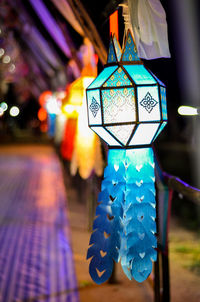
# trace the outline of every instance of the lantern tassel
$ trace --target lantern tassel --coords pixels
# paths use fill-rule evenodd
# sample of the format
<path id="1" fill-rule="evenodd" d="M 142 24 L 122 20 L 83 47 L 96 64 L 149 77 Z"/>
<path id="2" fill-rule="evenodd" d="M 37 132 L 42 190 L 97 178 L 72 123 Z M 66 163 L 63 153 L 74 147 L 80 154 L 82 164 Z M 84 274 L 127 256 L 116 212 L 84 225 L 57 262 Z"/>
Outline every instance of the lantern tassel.
<path id="1" fill-rule="evenodd" d="M 129 279 L 133 278 L 139 282 L 144 281 L 152 271 L 152 261 L 156 261 L 157 253 L 155 249 L 157 245 L 155 234 L 156 233 L 155 186 L 154 164 L 153 151 L 151 148 L 141 148 L 139 149 L 131 149 L 125 150 L 109 149 L 108 164 L 104 172 L 104 179 L 102 183 L 102 190 L 99 195 L 96 216 L 93 226 L 93 232 L 91 236 L 87 257 L 88 259 L 92 257 L 89 270 L 92 278 L 95 282 L 99 284 L 108 280 L 112 272 L 114 259 L 118 263 L 121 257 L 122 268 Z"/>
<path id="2" fill-rule="evenodd" d="M 126 186 L 124 194 L 122 223 L 123 227 L 123 233 L 121 236 L 121 246 L 120 250 L 121 264 L 124 271 L 129 279 L 135 278 L 134 279 L 139 282 L 143 282 L 148 277 L 152 270 L 152 261 L 156 261 L 157 253 L 155 249 L 157 246 L 157 241 L 155 236 L 156 230 L 156 224 L 155 220 L 156 216 L 155 186 L 154 161 L 153 152 L 152 148 L 142 148 L 138 149 L 124 150 L 125 154 L 125 160 L 123 160 L 126 170 L 125 177 Z"/>

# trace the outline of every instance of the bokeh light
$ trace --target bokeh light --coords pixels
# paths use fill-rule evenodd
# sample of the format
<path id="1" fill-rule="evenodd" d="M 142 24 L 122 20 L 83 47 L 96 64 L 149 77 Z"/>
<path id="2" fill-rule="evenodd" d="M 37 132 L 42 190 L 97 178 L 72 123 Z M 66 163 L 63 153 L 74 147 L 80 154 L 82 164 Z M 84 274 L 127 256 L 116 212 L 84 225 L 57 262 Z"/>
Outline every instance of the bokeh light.
<path id="1" fill-rule="evenodd" d="M 10 116 L 15 117 L 19 115 L 20 111 L 18 107 L 16 106 L 12 106 L 14 107 L 11 107 L 9 114 L 10 112 Z"/>
<path id="2" fill-rule="evenodd" d="M 178 111 L 179 115 L 188 116 L 198 115 L 198 109 L 194 107 L 190 106 L 180 106 L 178 109 Z"/>
<path id="3" fill-rule="evenodd" d="M 2 62 L 6 64 L 10 63 L 11 59 L 10 56 L 6 55 L 4 56 L 2 61 L 4 61 Z"/>
<path id="4" fill-rule="evenodd" d="M 0 48 L 0 57 L 2 57 L 4 55 L 5 51 L 3 48 Z"/>
<path id="5" fill-rule="evenodd" d="M 47 112 L 44 108 L 40 108 L 38 111 L 38 119 L 42 122 L 46 120 L 47 118 Z"/>
<path id="6" fill-rule="evenodd" d="M 0 117 L 3 116 L 4 112 L 3 108 L 0 107 Z"/>
<path id="7" fill-rule="evenodd" d="M 8 106 L 6 102 L 1 102 L 0 104 L 0 108 L 4 110 L 2 111 L 6 111 L 8 108 Z"/>

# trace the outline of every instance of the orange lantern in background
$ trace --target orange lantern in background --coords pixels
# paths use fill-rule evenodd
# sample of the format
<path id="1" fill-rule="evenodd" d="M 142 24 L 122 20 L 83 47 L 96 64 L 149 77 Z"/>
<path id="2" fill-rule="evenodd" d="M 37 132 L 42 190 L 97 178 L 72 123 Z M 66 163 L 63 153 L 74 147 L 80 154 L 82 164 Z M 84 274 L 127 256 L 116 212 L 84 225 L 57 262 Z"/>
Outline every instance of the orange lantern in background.
<path id="1" fill-rule="evenodd" d="M 74 175 L 79 171 L 80 176 L 85 179 L 89 177 L 94 169 L 96 175 L 101 176 L 103 172 L 103 161 L 101 151 L 100 141 L 97 135 L 89 129 L 88 124 L 86 110 L 87 112 L 86 101 L 86 89 L 88 86 L 94 79 L 97 74 L 97 59 L 94 53 L 93 47 L 89 39 L 85 38 L 83 44 L 80 49 L 80 53 L 84 67 L 81 73 L 81 77 L 76 80 L 67 87 L 67 96 L 63 103 L 62 110 L 64 114 L 66 114 L 68 119 L 64 139 L 61 150 L 63 155 L 72 155 L 70 170 L 71 174 Z M 70 153 L 72 145 L 74 146 L 72 154 Z M 76 123 L 75 133 L 73 127 Z M 68 150 L 64 150 L 67 146 Z M 66 147 L 64 148 L 65 143 Z"/>
<path id="2" fill-rule="evenodd" d="M 85 90 L 88 86 L 95 78 L 91 76 L 83 76 L 72 83 L 69 88 L 68 99 L 68 103 L 64 107 L 66 113 L 70 107 L 70 109 L 74 116 L 78 116 L 76 130 L 75 142 L 74 147 L 70 170 L 72 175 L 75 175 L 78 170 L 81 177 L 85 179 L 89 177 L 94 169 L 98 176 L 101 176 L 103 172 L 103 163 L 100 146 L 99 139 L 89 128 L 88 125 L 86 110 L 87 110 L 86 103 L 86 97 Z"/>

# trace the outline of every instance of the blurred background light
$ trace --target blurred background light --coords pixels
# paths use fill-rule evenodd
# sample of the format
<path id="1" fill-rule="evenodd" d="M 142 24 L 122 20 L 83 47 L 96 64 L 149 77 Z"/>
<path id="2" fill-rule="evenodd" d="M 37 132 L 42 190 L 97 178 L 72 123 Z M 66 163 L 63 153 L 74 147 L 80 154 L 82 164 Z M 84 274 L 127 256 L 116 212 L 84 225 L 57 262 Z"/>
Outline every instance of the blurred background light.
<path id="1" fill-rule="evenodd" d="M 20 111 L 18 107 L 16 106 L 12 106 L 9 113 L 10 113 L 10 116 L 15 117 L 19 115 Z"/>
<path id="2" fill-rule="evenodd" d="M 46 109 L 49 114 L 59 114 L 61 110 L 60 111 L 59 105 L 57 101 L 56 97 L 52 96 L 50 97 L 49 97 L 47 102 L 46 105 Z"/>
<path id="3" fill-rule="evenodd" d="M 15 70 L 16 69 L 15 64 L 11 64 L 9 68 L 9 72 L 13 73 Z"/>
<path id="4" fill-rule="evenodd" d="M 4 55 L 5 51 L 3 48 L 0 48 L 0 57 L 2 57 Z"/>
<path id="5" fill-rule="evenodd" d="M 38 119 L 42 122 L 46 120 L 47 120 L 47 111 L 43 108 L 41 107 L 38 111 Z"/>
<path id="6" fill-rule="evenodd" d="M 3 116 L 4 112 L 3 108 L 0 107 L 0 117 Z"/>
<path id="7" fill-rule="evenodd" d="M 199 113 L 198 114 L 198 109 L 194 107 L 190 106 L 180 106 L 178 109 L 178 111 L 179 115 L 188 116 L 198 115 Z"/>
<path id="8" fill-rule="evenodd" d="M 2 111 L 6 111 L 8 108 L 8 106 L 6 102 L 1 102 L 0 104 L 0 108 L 4 110 Z"/>
<path id="9" fill-rule="evenodd" d="M 10 63 L 11 59 L 10 56 L 6 55 L 4 56 L 2 61 L 4 61 L 2 62 L 6 64 Z"/>

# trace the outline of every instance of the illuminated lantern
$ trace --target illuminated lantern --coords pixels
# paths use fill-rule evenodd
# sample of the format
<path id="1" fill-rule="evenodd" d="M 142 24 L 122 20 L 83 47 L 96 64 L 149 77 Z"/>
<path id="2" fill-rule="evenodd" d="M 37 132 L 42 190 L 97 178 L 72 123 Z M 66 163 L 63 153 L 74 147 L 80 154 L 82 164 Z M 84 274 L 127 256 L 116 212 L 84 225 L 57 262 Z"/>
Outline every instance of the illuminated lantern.
<path id="1" fill-rule="evenodd" d="M 167 122 L 166 95 L 165 85 L 154 75 L 146 69 L 137 54 L 136 48 L 130 31 L 128 31 L 123 51 L 114 35 L 111 39 L 107 63 L 104 69 L 87 89 L 87 99 L 89 126 L 95 132 L 109 145 L 108 164 L 104 172 L 104 178 L 98 200 L 98 204 L 88 251 L 87 258 L 91 258 L 89 272 L 94 281 L 99 284 L 106 281 L 111 275 L 113 267 L 113 260 L 117 262 L 121 261 L 122 268 L 129 279 L 134 279 L 140 282 L 144 281 L 152 271 L 152 261 L 156 261 L 157 256 L 156 224 L 155 220 L 156 214 L 154 161 L 153 152 L 151 145 L 165 126 Z"/>
<path id="2" fill-rule="evenodd" d="M 88 128 L 86 100 L 86 88 L 95 78 L 91 76 L 83 76 L 73 82 L 68 88 L 67 103 L 63 105 L 64 111 L 68 116 L 73 117 L 77 117 L 77 123 L 73 154 L 72 157 L 70 170 L 72 175 L 75 175 L 78 170 L 80 175 L 83 179 L 87 179 L 90 176 L 93 168 L 98 176 L 102 175 L 103 169 L 103 160 L 102 162 L 100 144 L 96 141 L 100 139 Z M 97 162 L 96 157 L 98 157 L 98 165 Z"/>

